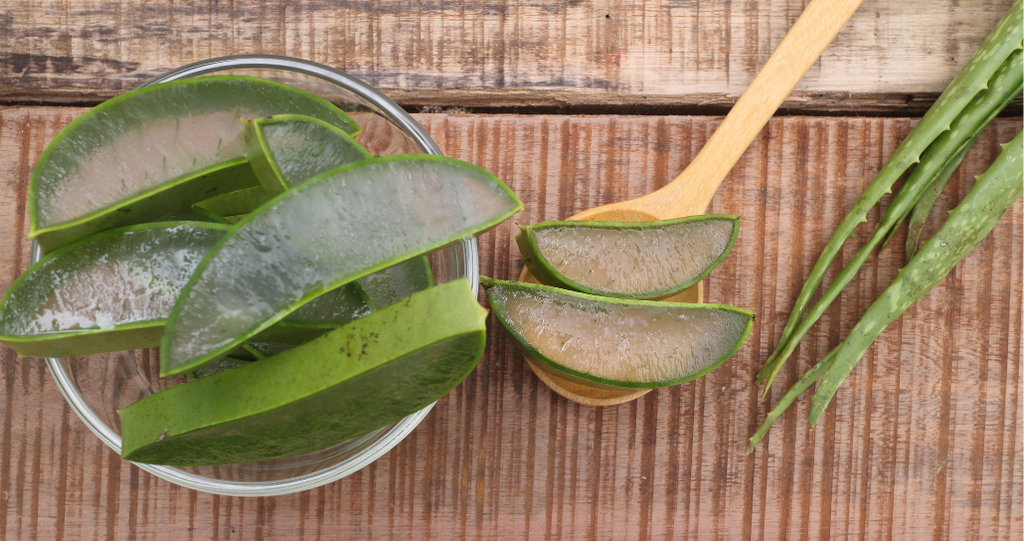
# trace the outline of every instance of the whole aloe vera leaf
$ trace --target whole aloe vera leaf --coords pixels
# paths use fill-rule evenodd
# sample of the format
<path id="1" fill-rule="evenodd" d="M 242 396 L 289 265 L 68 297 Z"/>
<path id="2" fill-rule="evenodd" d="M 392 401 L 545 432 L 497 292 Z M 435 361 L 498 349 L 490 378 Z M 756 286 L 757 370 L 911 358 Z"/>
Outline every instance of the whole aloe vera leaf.
<path id="1" fill-rule="evenodd" d="M 803 318 L 784 343 L 780 343 L 771 361 L 765 368 L 769 369 L 766 379 L 765 395 L 778 371 L 799 344 L 802 338 L 855 276 L 876 247 L 895 230 L 921 198 L 933 181 L 944 172 L 945 166 L 964 154 L 981 131 L 1013 97 L 1019 93 L 1024 79 L 1024 68 L 1021 64 L 1022 51 L 1016 51 L 1000 67 L 989 82 L 989 88 L 980 92 L 952 123 L 950 129 L 942 133 L 922 155 L 921 162 L 913 171 L 885 212 L 877 229 L 868 241 L 842 270 L 815 305 L 807 311 Z"/>
<path id="2" fill-rule="evenodd" d="M 916 252 L 916 245 L 913 251 L 909 250 L 911 244 L 910 240 L 915 233 L 915 218 L 920 222 L 916 227 L 922 227 L 932 207 L 940 194 L 980 134 L 977 134 L 954 155 L 948 160 L 941 171 L 937 174 L 928 187 L 921 195 L 908 216 L 903 216 L 904 221 L 909 217 L 908 232 L 905 255 L 908 262 Z M 894 226 L 880 246 L 879 251 L 884 250 L 899 229 Z M 921 231 L 917 230 L 916 235 L 919 240 Z M 919 216 L 924 211 L 924 217 Z"/>
<path id="3" fill-rule="evenodd" d="M 817 423 L 839 386 L 875 340 L 886 327 L 942 280 L 991 230 L 1005 213 L 1024 192 L 1024 137 L 1019 133 L 1010 143 L 1003 146 L 1003 150 L 989 169 L 977 178 L 977 182 L 957 207 L 953 209 L 940 229 L 899 273 L 892 283 L 870 307 L 839 348 L 831 365 L 824 375 L 813 397 L 808 421 L 812 426 Z"/>
<path id="4" fill-rule="evenodd" d="M 936 199 L 981 132 L 1024 88 L 1024 52 L 1019 50 L 1014 52 L 1000 67 L 989 82 L 989 87 L 978 94 L 952 126 L 950 131 L 945 133 L 933 145 L 937 145 L 945 136 L 953 134 L 959 130 L 971 130 L 975 126 L 974 131 L 957 152 L 949 157 L 941 170 L 930 178 L 918 177 L 918 181 L 927 182 L 928 188 L 918 196 L 918 200 L 913 209 L 903 209 L 903 214 L 900 218 L 900 223 L 913 213 L 919 206 L 923 208 L 917 214 L 923 213 L 925 217 L 918 219 L 921 227 Z M 907 260 L 911 259 L 916 251 L 917 240 L 920 236 L 919 228 L 916 237 L 912 242 L 908 240 Z M 882 242 L 880 250 L 884 249 L 897 231 L 898 227 L 893 227 Z M 922 156 L 922 165 L 926 162 Z M 954 137 L 947 137 L 947 142 Z M 911 238 L 910 231 L 907 239 Z M 969 114 L 973 118 L 966 118 Z"/>
<path id="5" fill-rule="evenodd" d="M 812 297 L 841 248 L 859 224 L 866 221 L 866 215 L 885 194 L 890 193 L 892 184 L 914 163 L 919 161 L 921 155 L 938 136 L 949 129 L 951 124 L 978 92 L 987 87 L 988 81 L 1002 63 L 1015 51 L 1021 49 L 1024 38 L 1022 1 L 1018 0 L 982 43 L 979 48 L 917 125 L 903 141 L 886 164 L 862 193 L 827 244 L 810 273 L 784 329 L 775 353 L 771 355 L 756 378 L 759 383 L 765 381 L 774 369 L 776 353 L 783 349 L 802 318 Z"/>
<path id="6" fill-rule="evenodd" d="M 801 394 L 807 389 L 826 372 L 835 357 L 837 347 L 809 370 L 788 390 L 766 417 L 755 433 L 750 439 L 746 453 L 751 453 L 773 424 L 796 399 Z"/>

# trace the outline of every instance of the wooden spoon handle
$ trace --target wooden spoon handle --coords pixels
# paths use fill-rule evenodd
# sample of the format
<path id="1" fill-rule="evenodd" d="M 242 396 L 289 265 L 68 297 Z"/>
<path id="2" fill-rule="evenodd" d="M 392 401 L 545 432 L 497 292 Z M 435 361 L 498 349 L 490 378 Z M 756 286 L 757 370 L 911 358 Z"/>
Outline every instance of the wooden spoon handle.
<path id="1" fill-rule="evenodd" d="M 635 200 L 637 207 L 664 219 L 704 213 L 723 180 L 788 95 L 859 6 L 863 0 L 812 0 L 713 135 L 686 169 L 670 183 L 657 191 Z"/>

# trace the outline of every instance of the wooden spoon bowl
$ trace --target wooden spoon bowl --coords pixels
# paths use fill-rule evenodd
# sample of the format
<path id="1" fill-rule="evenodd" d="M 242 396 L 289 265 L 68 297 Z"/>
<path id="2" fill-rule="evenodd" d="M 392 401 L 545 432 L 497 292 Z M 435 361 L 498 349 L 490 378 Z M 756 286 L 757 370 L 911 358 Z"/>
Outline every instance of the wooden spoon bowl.
<path id="1" fill-rule="evenodd" d="M 676 179 L 653 193 L 631 200 L 609 204 L 589 209 L 572 216 L 568 220 L 611 221 L 657 221 L 705 213 L 720 184 L 791 91 L 859 6 L 863 0 L 812 0 L 718 128 L 695 158 Z M 636 399 L 650 391 L 646 389 L 635 391 L 612 391 L 594 388 L 557 378 L 530 363 L 532 371 L 557 394 L 576 402 L 588 405 L 616 405 Z M 663 300 L 682 302 L 703 302 L 702 282 L 688 289 Z M 537 282 L 528 269 L 524 267 L 519 280 Z"/>

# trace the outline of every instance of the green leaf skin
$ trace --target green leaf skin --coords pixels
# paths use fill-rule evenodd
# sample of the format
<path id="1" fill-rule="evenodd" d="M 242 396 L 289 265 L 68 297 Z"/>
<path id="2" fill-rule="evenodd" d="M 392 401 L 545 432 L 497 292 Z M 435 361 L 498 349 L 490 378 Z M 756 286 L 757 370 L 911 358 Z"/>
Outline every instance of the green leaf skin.
<path id="1" fill-rule="evenodd" d="M 60 248 L 33 265 L 14 282 L 0 301 L 0 342 L 26 357 L 67 357 L 151 347 L 159 344 L 167 317 L 180 288 L 205 254 L 228 229 L 225 225 L 193 222 L 178 222 L 135 225 L 101 233 Z M 79 290 L 104 296 L 93 309 L 85 304 L 75 307 L 78 297 L 63 288 L 71 283 Z M 131 287 L 147 287 L 142 296 L 121 298 L 114 296 L 128 294 L 117 281 L 131 278 Z M 48 318 L 61 328 L 45 331 L 35 328 Z M 144 258 L 134 260 L 134 254 L 145 251 Z M 46 316 L 45 306 L 53 306 L 51 314 Z M 116 303 L 125 302 L 126 310 Z M 101 301 L 114 303 L 106 307 Z"/>
<path id="2" fill-rule="evenodd" d="M 1005 213 L 1024 192 L 1024 137 L 1019 133 L 1010 143 L 1003 146 L 1003 150 L 989 169 L 977 178 L 977 182 L 957 207 L 951 211 L 948 218 L 939 230 L 901 271 L 890 285 L 871 306 L 836 352 L 836 357 L 823 377 L 813 397 L 808 421 L 812 426 L 817 423 L 838 388 L 874 341 L 886 327 L 942 280 L 960 260 L 967 256 L 987 235 Z"/>
<path id="3" fill-rule="evenodd" d="M 535 278 L 542 283 L 597 295 L 620 298 L 651 298 L 671 295 L 690 287 L 704 278 L 728 255 L 736 240 L 739 229 L 739 217 L 727 215 L 698 215 L 663 221 L 643 222 L 551 221 L 525 227 L 521 226 L 516 240 L 525 262 Z M 668 239 L 681 253 L 692 246 L 699 229 L 715 222 L 729 222 L 731 230 L 728 240 L 720 246 L 706 246 L 706 257 L 695 258 L 691 256 L 686 259 L 707 260 L 707 264 L 695 272 L 673 277 L 677 280 L 669 287 L 656 287 L 630 288 L 628 280 L 615 280 L 621 287 L 610 284 L 598 287 L 567 276 L 557 268 L 538 245 L 537 234 L 552 229 L 570 230 L 584 237 L 595 231 L 629 232 L 635 234 L 657 236 Z M 664 246 L 651 246 L 649 251 L 637 250 L 634 257 L 632 249 L 629 256 L 637 261 L 633 262 L 638 268 L 630 274 L 637 275 L 645 273 L 641 266 L 655 264 L 664 268 Z M 628 257 L 609 249 L 602 249 L 600 254 L 579 254 L 580 257 L 621 258 Z M 603 274 L 612 274 L 610 269 Z"/>
<path id="4" fill-rule="evenodd" d="M 319 295 L 380 270 L 427 253 L 492 228 L 522 208 L 522 203 L 504 183 L 483 169 L 457 160 L 429 155 L 408 155 L 367 160 L 329 171 L 279 195 L 235 225 L 220 243 L 211 250 L 183 291 L 171 315 L 161 347 L 161 374 L 165 377 L 192 370 L 227 353 Z"/>
<path id="5" fill-rule="evenodd" d="M 258 362 L 182 384 L 144 398 L 119 411 L 122 429 L 122 458 L 138 462 L 184 466 L 214 465 L 257 461 L 309 451 L 356 437 L 394 422 L 429 405 L 456 387 L 474 368 L 484 351 L 486 311 L 479 306 L 466 278 L 435 286 L 312 341 Z"/>
<path id="6" fill-rule="evenodd" d="M 373 306 L 380 308 L 394 303 L 416 292 L 421 291 L 433 285 L 433 277 L 429 261 L 426 256 L 414 258 L 360 278 L 356 282 L 366 294 Z"/>
<path id="7" fill-rule="evenodd" d="M 223 217 L 233 217 L 246 215 L 273 199 L 260 185 L 251 187 L 227 193 L 198 202 L 194 205 Z"/>
<path id="8" fill-rule="evenodd" d="M 270 81 L 238 76 L 214 76 L 185 79 L 137 89 L 100 104 L 73 121 L 52 140 L 33 169 L 29 190 L 30 239 L 36 239 L 45 252 L 102 230 L 143 222 L 187 208 L 197 201 L 256 185 L 258 181 L 244 156 L 238 136 L 243 127 L 237 116 L 262 116 L 278 113 L 302 113 L 317 117 L 347 131 L 358 132 L 358 125 L 341 110 L 314 95 Z M 211 140 L 206 152 L 199 152 L 205 136 Z"/>
<path id="9" fill-rule="evenodd" d="M 767 371 L 765 394 L 779 370 L 798 345 L 800 341 L 854 277 L 877 246 L 893 232 L 925 194 L 930 186 L 943 174 L 949 164 L 959 161 L 981 131 L 1021 90 L 1024 79 L 1024 67 L 1021 63 L 1022 51 L 1015 51 L 993 76 L 987 89 L 980 92 L 953 122 L 950 129 L 940 135 L 922 156 L 921 162 L 913 171 L 885 212 L 875 233 L 842 270 L 820 299 L 806 314 L 784 343 L 780 342 L 772 358 L 772 363 L 766 365 L 762 372 Z"/>
<path id="10" fill-rule="evenodd" d="M 714 370 L 738 351 L 751 331 L 754 315 L 748 311 L 727 305 L 697 304 L 609 298 L 571 291 L 555 287 L 522 282 L 510 282 L 481 277 L 481 284 L 487 288 L 487 299 L 496 316 L 512 337 L 518 349 L 538 367 L 562 378 L 591 387 L 615 390 L 630 390 L 671 386 L 698 378 Z M 616 353 L 637 343 L 649 347 L 662 346 L 664 355 L 670 355 L 675 346 L 680 353 L 712 351 L 710 359 L 687 358 L 676 360 L 673 366 L 663 358 L 650 360 L 654 366 L 645 366 L 646 360 L 628 359 L 636 365 L 624 367 L 637 373 L 648 370 L 671 374 L 667 377 L 644 381 L 607 378 L 583 369 L 576 361 L 552 359 L 541 352 L 542 346 L 533 343 L 525 336 L 508 310 L 507 300 L 513 295 L 544 300 L 559 308 L 558 313 L 567 318 L 586 312 L 596 318 L 592 327 L 601 336 L 587 337 L 572 335 L 565 344 L 575 339 L 588 344 L 599 339 Z M 714 344 L 687 341 L 696 337 L 699 342 L 707 328 L 695 331 L 687 325 L 698 326 L 702 320 L 710 320 L 714 323 L 726 323 L 731 335 L 717 337 Z M 605 358 L 593 361 L 595 367 L 612 363 L 612 359 Z M 553 327 L 559 326 L 556 318 L 542 321 Z M 645 322 L 656 322 L 664 328 L 656 329 Z M 674 324 L 676 328 L 670 333 L 666 328 Z M 531 322 L 541 318 L 538 313 Z M 680 342 L 673 345 L 665 340 Z M 643 318 L 635 316 L 644 311 Z"/>
<path id="11" fill-rule="evenodd" d="M 775 352 L 771 355 L 756 378 L 758 382 L 766 381 L 772 372 L 777 373 L 781 363 L 776 362 L 777 353 L 784 349 L 794 331 L 803 318 L 808 304 L 843 245 L 859 224 L 866 221 L 866 215 L 885 194 L 890 193 L 893 183 L 913 164 L 918 162 L 922 153 L 944 132 L 948 130 L 954 120 L 979 92 L 986 88 L 989 80 L 996 71 L 1013 52 L 1021 49 L 1024 39 L 1022 1 L 1018 0 L 982 43 L 979 48 L 917 125 L 898 147 L 892 156 L 862 193 L 830 239 L 812 270 L 798 297 Z"/>
<path id="12" fill-rule="evenodd" d="M 180 211 L 160 220 L 161 221 L 182 221 L 205 222 L 222 224 L 227 225 L 232 225 L 229 221 L 218 215 L 206 209 L 196 206 L 192 206 L 187 209 Z"/>
<path id="13" fill-rule="evenodd" d="M 269 195 L 275 196 L 317 175 L 344 165 L 371 158 L 371 154 L 344 131 L 318 119 L 299 114 L 290 114 L 243 121 L 245 126 L 242 135 L 243 148 L 262 186 Z"/>

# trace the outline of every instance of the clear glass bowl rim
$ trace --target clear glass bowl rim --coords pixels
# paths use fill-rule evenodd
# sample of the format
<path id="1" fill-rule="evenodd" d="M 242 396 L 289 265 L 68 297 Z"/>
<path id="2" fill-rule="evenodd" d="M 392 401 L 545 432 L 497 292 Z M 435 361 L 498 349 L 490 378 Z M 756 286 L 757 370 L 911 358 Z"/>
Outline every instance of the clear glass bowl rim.
<path id="1" fill-rule="evenodd" d="M 300 476 L 272 481 L 252 482 L 221 480 L 194 474 L 175 467 L 136 463 L 139 468 L 177 485 L 207 493 L 230 496 L 260 497 L 288 494 L 315 488 L 340 479 L 365 467 L 388 452 L 413 431 L 432 409 L 432 404 L 396 423 L 367 448 L 346 460 L 323 469 Z M 204 60 L 171 70 L 146 82 L 142 86 L 229 69 L 281 69 L 319 78 L 342 88 L 370 103 L 404 130 L 416 143 L 430 154 L 443 155 L 439 148 L 422 127 L 407 112 L 385 95 L 359 79 L 345 73 L 308 60 L 269 55 L 235 55 Z M 120 455 L 121 436 L 105 423 L 87 404 L 59 358 L 47 358 L 46 363 L 63 396 L 86 426 L 105 444 Z M 478 283 L 479 265 L 476 238 L 465 238 L 457 245 L 462 249 L 466 276 L 474 287 Z M 32 264 L 42 258 L 42 251 L 33 240 L 31 255 Z"/>

